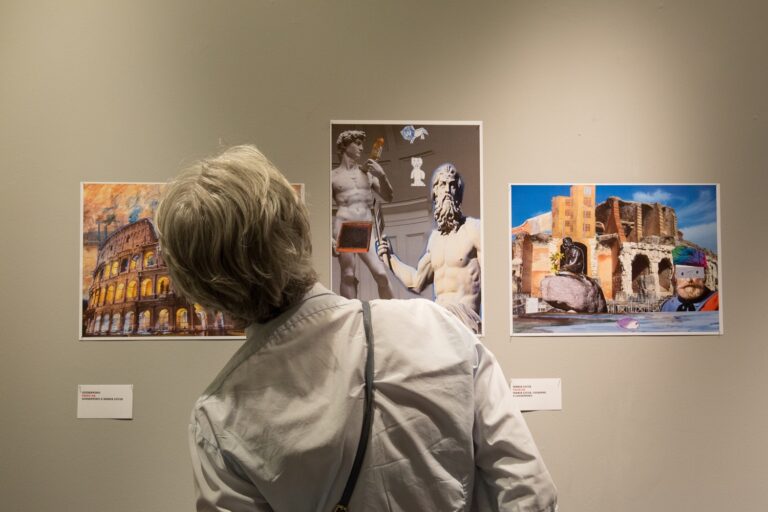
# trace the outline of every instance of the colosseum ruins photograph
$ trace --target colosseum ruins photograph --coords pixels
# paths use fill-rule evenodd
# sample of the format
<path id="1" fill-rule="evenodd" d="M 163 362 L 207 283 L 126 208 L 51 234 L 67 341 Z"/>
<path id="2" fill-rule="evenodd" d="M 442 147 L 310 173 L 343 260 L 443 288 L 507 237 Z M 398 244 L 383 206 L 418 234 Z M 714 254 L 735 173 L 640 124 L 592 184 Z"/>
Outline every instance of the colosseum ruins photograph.
<path id="1" fill-rule="evenodd" d="M 158 247 L 158 239 L 152 217 L 159 203 L 163 183 L 81 183 L 81 223 L 80 340 L 122 340 L 156 338 L 240 338 L 245 334 L 226 313 L 201 306 L 178 295 Z"/>
<path id="2" fill-rule="evenodd" d="M 722 334 L 720 299 L 722 286 L 719 261 L 719 188 L 717 184 L 653 185 L 630 185 L 574 184 L 552 185 L 510 184 L 510 285 L 511 335 L 551 335 Z"/>

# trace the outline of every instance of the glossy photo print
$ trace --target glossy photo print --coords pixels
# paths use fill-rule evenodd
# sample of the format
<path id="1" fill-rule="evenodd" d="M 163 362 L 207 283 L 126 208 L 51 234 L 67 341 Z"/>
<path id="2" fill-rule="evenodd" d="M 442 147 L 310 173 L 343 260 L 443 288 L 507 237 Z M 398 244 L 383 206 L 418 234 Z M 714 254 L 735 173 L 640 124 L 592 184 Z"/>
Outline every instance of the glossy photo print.
<path id="1" fill-rule="evenodd" d="M 481 124 L 477 122 L 423 122 L 335 121 L 331 124 L 329 147 L 330 161 L 332 255 L 331 288 L 342 296 L 361 300 L 422 297 L 433 301 L 449 310 L 476 333 L 482 333 L 483 315 L 482 301 L 481 156 Z"/>
<path id="2" fill-rule="evenodd" d="M 80 340 L 117 339 L 121 340 L 155 338 L 199 338 L 203 337 L 224 338 L 241 338 L 245 334 L 226 313 L 206 308 L 177 295 L 158 246 L 158 240 L 152 217 L 159 203 L 163 183 L 81 183 L 81 237 Z"/>
<path id="3" fill-rule="evenodd" d="M 545 336 L 550 335 L 597 335 L 722 334 L 719 229 L 719 187 L 715 184 L 652 185 L 580 184 L 548 185 L 510 184 L 509 188 L 510 202 L 510 245 L 511 335 Z"/>

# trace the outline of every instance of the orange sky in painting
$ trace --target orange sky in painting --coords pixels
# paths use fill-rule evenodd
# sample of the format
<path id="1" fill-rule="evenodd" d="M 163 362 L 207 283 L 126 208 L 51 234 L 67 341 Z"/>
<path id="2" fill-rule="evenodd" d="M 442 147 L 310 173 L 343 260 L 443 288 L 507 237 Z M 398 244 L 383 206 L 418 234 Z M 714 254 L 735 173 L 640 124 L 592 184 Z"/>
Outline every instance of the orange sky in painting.
<path id="1" fill-rule="evenodd" d="M 108 226 L 108 232 L 112 233 L 122 226 L 128 224 L 132 212 L 136 212 L 137 220 L 145 217 L 152 218 L 163 188 L 166 184 L 160 183 L 84 183 L 82 196 L 83 206 L 83 234 L 96 231 L 98 222 L 104 223 L 111 218 L 115 219 Z M 83 275 L 82 292 L 85 299 L 88 295 L 88 290 L 92 281 L 92 273 L 96 266 L 98 249 L 95 245 L 88 245 L 83 242 L 83 251 L 82 255 Z"/>
<path id="2" fill-rule="evenodd" d="M 131 212 L 135 210 L 139 218 L 152 217 L 154 210 L 160 198 L 162 188 L 166 184 L 158 183 L 85 183 L 83 187 L 83 233 L 97 229 L 97 222 L 108 220 L 109 216 L 114 216 L 114 222 L 109 225 L 109 233 L 121 226 L 128 224 Z"/>

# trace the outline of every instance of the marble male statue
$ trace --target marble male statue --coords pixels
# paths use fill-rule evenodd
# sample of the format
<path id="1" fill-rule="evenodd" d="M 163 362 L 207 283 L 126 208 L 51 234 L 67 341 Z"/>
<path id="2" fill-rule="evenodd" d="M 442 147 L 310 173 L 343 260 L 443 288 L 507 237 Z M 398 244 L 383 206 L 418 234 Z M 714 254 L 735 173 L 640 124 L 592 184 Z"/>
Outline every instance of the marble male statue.
<path id="1" fill-rule="evenodd" d="M 420 293 L 430 284 L 434 284 L 435 302 L 449 310 L 460 319 L 472 330 L 477 333 L 481 331 L 481 225 L 479 219 L 465 216 L 461 210 L 464 187 L 462 178 L 453 164 L 445 163 L 435 169 L 431 182 L 431 199 L 436 228 L 430 234 L 425 251 L 415 268 L 403 262 L 394 254 L 386 239 L 381 243 L 378 252 L 380 258 L 389 255 L 394 274 L 407 288 L 416 293 Z"/>
<path id="2" fill-rule="evenodd" d="M 390 202 L 393 198 L 393 189 L 382 167 L 372 159 L 368 159 L 362 167 L 358 163 L 366 136 L 365 132 L 358 130 L 348 130 L 339 134 L 335 145 L 340 157 L 340 165 L 331 171 L 332 195 L 338 209 L 333 221 L 333 249 L 336 254 L 336 243 L 342 223 L 348 221 L 365 221 L 374 222 L 372 211 L 376 195 L 384 202 Z M 358 294 L 358 280 L 355 274 L 355 260 L 359 257 L 369 270 L 377 285 L 379 298 L 390 299 L 393 295 L 385 265 L 376 255 L 372 241 L 371 246 L 367 252 L 358 253 L 338 252 L 341 277 L 339 290 L 341 295 L 347 298 L 356 298 Z"/>

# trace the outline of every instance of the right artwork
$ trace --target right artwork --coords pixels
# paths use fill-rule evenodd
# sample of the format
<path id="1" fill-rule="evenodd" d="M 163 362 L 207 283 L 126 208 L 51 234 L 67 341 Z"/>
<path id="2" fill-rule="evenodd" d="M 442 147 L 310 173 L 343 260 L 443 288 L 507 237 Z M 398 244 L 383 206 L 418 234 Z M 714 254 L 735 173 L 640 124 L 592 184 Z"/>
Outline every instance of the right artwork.
<path id="1" fill-rule="evenodd" d="M 722 286 L 719 256 L 719 186 L 715 184 L 559 184 L 510 184 L 510 244 L 511 336 L 660 335 L 722 334 L 721 291 Z"/>

